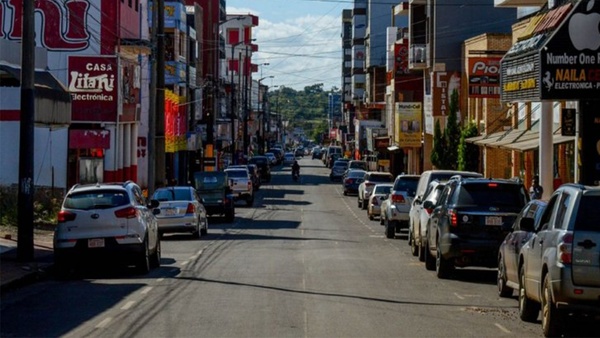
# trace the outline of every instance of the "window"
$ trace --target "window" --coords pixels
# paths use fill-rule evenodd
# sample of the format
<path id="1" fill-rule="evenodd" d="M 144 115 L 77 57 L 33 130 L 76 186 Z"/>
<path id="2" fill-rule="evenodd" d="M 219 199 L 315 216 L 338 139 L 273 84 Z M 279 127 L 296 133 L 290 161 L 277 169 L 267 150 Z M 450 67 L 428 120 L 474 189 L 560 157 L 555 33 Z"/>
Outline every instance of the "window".
<path id="1" fill-rule="evenodd" d="M 582 196 L 578 207 L 575 225 L 575 230 L 586 231 L 593 231 L 600 232 L 600 214 L 597 209 L 600 204 L 600 196 Z"/>

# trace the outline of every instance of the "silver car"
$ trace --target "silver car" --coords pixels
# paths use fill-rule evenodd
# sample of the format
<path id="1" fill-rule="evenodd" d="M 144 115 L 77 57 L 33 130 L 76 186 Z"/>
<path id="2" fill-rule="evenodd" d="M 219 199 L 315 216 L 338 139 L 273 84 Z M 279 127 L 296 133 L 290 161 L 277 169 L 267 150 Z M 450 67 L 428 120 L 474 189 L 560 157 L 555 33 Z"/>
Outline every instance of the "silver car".
<path id="1" fill-rule="evenodd" d="M 536 322 L 541 308 L 542 330 L 545 336 L 559 336 L 563 334 L 567 323 L 579 319 L 583 319 L 597 326 L 600 315 L 600 213 L 597 209 L 600 205 L 600 187 L 588 187 L 576 184 L 564 184 L 553 193 L 541 218 L 541 229 L 535 229 L 533 218 L 521 220 L 521 228 L 534 233 L 521 249 L 519 280 L 519 313 L 522 320 Z"/>
<path id="2" fill-rule="evenodd" d="M 160 211 L 157 215 L 159 231 L 161 235 L 165 233 L 177 233 L 182 232 L 191 233 L 193 237 L 198 238 L 207 234 L 208 228 L 207 214 L 205 208 L 201 202 L 199 197 L 193 187 L 185 186 L 170 187 L 160 188 L 155 191 L 152 198 L 161 202 L 158 208 Z"/>
<path id="3" fill-rule="evenodd" d="M 141 273 L 148 273 L 151 267 L 160 265 L 161 249 L 157 220 L 153 209 L 159 206 L 159 201 L 153 200 L 147 204 L 140 187 L 131 181 L 122 183 L 102 183 L 73 186 L 65 196 L 61 209 L 57 216 L 58 221 L 54 234 L 53 242 L 55 265 L 59 273 L 67 273 L 71 267 L 79 265 L 88 265 L 90 260 L 100 260 L 108 262 L 117 262 L 128 265 L 133 263 Z"/>
<path id="4" fill-rule="evenodd" d="M 392 190 L 393 184 L 389 183 L 383 183 L 381 184 L 377 184 L 373 189 L 373 191 L 369 199 L 367 206 L 367 214 L 370 220 L 374 220 L 377 216 L 381 217 L 381 206 L 383 202 L 388 196 Z"/>

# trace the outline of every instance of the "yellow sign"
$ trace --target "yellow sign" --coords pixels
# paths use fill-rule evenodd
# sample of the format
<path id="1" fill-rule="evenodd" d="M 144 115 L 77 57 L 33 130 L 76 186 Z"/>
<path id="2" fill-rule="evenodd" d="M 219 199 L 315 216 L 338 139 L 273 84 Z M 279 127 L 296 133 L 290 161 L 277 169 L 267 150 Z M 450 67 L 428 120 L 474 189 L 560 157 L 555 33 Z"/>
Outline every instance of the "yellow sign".
<path id="1" fill-rule="evenodd" d="M 536 88 L 536 82 L 535 78 L 531 78 L 527 79 L 508 82 L 503 85 L 503 90 L 507 92 L 527 89 L 531 89 Z"/>
<path id="2" fill-rule="evenodd" d="M 395 133 L 394 142 L 400 147 L 421 147 L 421 140 L 422 126 L 421 122 L 422 110 L 422 106 L 420 102 L 401 102 L 396 103 L 395 122 Z"/>

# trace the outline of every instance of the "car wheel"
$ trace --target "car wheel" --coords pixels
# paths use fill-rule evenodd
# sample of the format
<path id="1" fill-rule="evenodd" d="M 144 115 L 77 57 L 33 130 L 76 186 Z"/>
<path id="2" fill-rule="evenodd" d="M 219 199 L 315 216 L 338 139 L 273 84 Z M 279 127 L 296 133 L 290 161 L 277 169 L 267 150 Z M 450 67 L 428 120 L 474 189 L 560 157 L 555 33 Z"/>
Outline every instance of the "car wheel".
<path id="1" fill-rule="evenodd" d="M 395 226 L 392 224 L 389 223 L 394 223 L 387 220 L 386 219 L 385 226 L 385 234 L 388 239 L 392 239 L 395 238 Z"/>
<path id="2" fill-rule="evenodd" d="M 200 225 L 200 224 L 199 221 L 196 227 L 195 231 L 192 232 L 192 237 L 196 239 L 200 239 L 201 238 Z"/>
<path id="3" fill-rule="evenodd" d="M 434 271 L 436 268 L 436 261 L 435 257 L 432 256 L 430 251 L 428 242 L 427 241 L 423 243 L 425 260 L 425 268 L 430 271 Z"/>
<path id="4" fill-rule="evenodd" d="M 232 209 L 227 211 L 226 210 L 225 218 L 226 222 L 230 223 L 234 221 L 235 216 L 235 212 L 234 209 Z"/>
<path id="5" fill-rule="evenodd" d="M 136 267 L 139 273 L 142 274 L 147 274 L 150 270 L 150 256 L 148 244 L 147 240 L 147 236 L 146 234 L 146 238 L 144 241 L 142 251 L 139 255 L 138 260 Z"/>
<path id="6" fill-rule="evenodd" d="M 546 337 L 557 337 L 561 335 L 562 331 L 562 315 L 560 311 L 553 302 L 552 298 L 552 294 L 549 274 L 546 274 L 544 278 L 543 285 L 543 291 L 541 296 L 542 322 L 542 328 L 543 332 Z"/>
<path id="7" fill-rule="evenodd" d="M 385 214 L 381 213 L 380 216 L 380 225 L 384 225 L 384 223 L 385 219 L 383 215 Z"/>
<path id="8" fill-rule="evenodd" d="M 359 196 L 357 200 L 358 201 L 357 204 L 358 204 L 358 208 L 362 209 L 362 200 Z"/>
<path id="9" fill-rule="evenodd" d="M 503 258 L 504 257 L 500 256 L 498 264 L 497 279 L 498 294 L 499 296 L 504 298 L 511 297 L 513 293 L 513 289 L 507 286 L 506 283 L 506 270 Z"/>
<path id="10" fill-rule="evenodd" d="M 441 253 L 439 242 L 439 240 L 438 239 L 436 254 L 436 276 L 441 279 L 448 279 L 453 269 L 453 266 L 451 262 L 443 257 Z"/>
<path id="11" fill-rule="evenodd" d="M 254 197 L 253 196 L 248 198 L 247 198 L 246 202 L 246 206 L 251 207 L 253 205 L 254 201 Z"/>
<path id="12" fill-rule="evenodd" d="M 345 196 L 349 195 L 347 193 L 347 191 L 343 191 L 343 195 Z"/>
<path id="13" fill-rule="evenodd" d="M 153 253 L 151 263 L 152 267 L 160 267 L 161 263 L 161 241 L 159 240 L 157 240 L 157 242 L 154 254 Z"/>
<path id="14" fill-rule="evenodd" d="M 418 258 L 420 262 L 425 262 L 426 258 L 425 255 L 425 248 L 422 241 L 421 240 L 421 244 L 418 245 Z"/>
<path id="15" fill-rule="evenodd" d="M 519 276 L 519 293 L 518 298 L 519 312 L 519 316 L 523 321 L 530 322 L 536 322 L 539 312 L 539 304 L 530 299 L 526 296 L 525 287 L 525 277 L 524 268 L 525 267 L 521 266 Z"/>
<path id="16" fill-rule="evenodd" d="M 208 225 L 208 221 L 206 218 L 204 221 L 204 228 L 203 226 L 200 230 L 201 236 L 205 236 L 207 235 Z"/>
<path id="17" fill-rule="evenodd" d="M 69 276 L 71 271 L 71 266 L 67 260 L 63 258 L 60 258 L 55 256 L 53 270 L 55 274 L 57 279 L 61 280 L 68 279 Z"/>
<path id="18" fill-rule="evenodd" d="M 412 230 L 409 228 L 408 240 L 411 247 L 411 254 L 416 257 L 417 257 L 419 253 L 419 249 L 417 245 L 416 246 L 416 242 L 412 233 Z"/>
<path id="19" fill-rule="evenodd" d="M 364 198 L 361 203 L 363 211 L 365 209 L 367 209 L 368 200 L 364 200 Z"/>

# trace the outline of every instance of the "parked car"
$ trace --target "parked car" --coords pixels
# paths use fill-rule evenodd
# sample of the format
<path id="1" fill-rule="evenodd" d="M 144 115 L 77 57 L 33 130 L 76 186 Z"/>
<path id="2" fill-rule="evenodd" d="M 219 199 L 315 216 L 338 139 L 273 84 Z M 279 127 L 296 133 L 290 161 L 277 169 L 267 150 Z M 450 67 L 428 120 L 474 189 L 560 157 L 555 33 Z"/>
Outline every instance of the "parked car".
<path id="1" fill-rule="evenodd" d="M 329 177 L 331 181 L 337 180 L 341 180 L 348 167 L 348 161 L 341 161 L 337 160 L 334 164 L 331 169 L 331 171 Z"/>
<path id="2" fill-rule="evenodd" d="M 363 182 L 359 185 L 358 192 L 358 207 L 362 209 L 366 209 L 368 200 L 372 191 L 374 187 L 377 183 L 392 183 L 394 179 L 393 175 L 391 173 L 370 171 L 365 174 L 363 178 Z"/>
<path id="3" fill-rule="evenodd" d="M 234 197 L 230 186 L 229 185 L 229 179 L 227 173 L 223 171 L 214 171 L 210 172 L 194 172 L 194 185 L 201 200 L 206 210 L 208 216 L 217 215 L 225 217 L 226 222 L 233 222 L 235 217 L 235 210 Z"/>
<path id="4" fill-rule="evenodd" d="M 366 161 L 356 160 L 350 160 L 348 165 L 348 169 L 360 169 L 366 171 L 367 171 L 367 163 Z"/>
<path id="5" fill-rule="evenodd" d="M 384 183 L 374 185 L 373 191 L 369 198 L 367 205 L 367 214 L 369 219 L 373 221 L 376 217 L 380 217 L 381 205 L 384 200 L 388 197 L 394 184 Z"/>
<path id="6" fill-rule="evenodd" d="M 343 151 L 342 146 L 331 145 L 326 147 L 324 153 L 322 157 L 323 162 L 326 166 L 326 167 L 330 168 L 334 161 L 342 157 Z M 333 154 L 338 154 L 337 157 L 333 158 L 332 157 Z M 332 160 L 331 165 L 329 162 Z"/>
<path id="7" fill-rule="evenodd" d="M 227 169 L 237 169 L 235 168 L 243 169 L 247 169 L 249 172 L 250 176 L 253 186 L 254 191 L 256 191 L 260 188 L 261 182 L 261 176 L 257 165 L 256 164 L 248 163 L 250 164 L 242 165 L 232 165 L 227 167 Z"/>
<path id="8" fill-rule="evenodd" d="M 67 192 L 57 217 L 57 225 L 54 232 L 53 244 L 55 265 L 60 274 L 64 274 L 80 264 L 88 265 L 90 260 L 98 260 L 126 264 L 134 264 L 140 273 L 148 273 L 152 267 L 160 266 L 161 248 L 158 223 L 154 213 L 158 211 L 159 202 L 155 200 L 146 201 L 139 186 L 131 181 L 121 183 L 102 183 L 83 185 L 76 184 Z"/>
<path id="9" fill-rule="evenodd" d="M 266 156 L 269 160 L 270 167 L 271 166 L 275 166 L 277 163 L 277 159 L 274 153 L 270 152 L 267 152 L 263 155 Z"/>
<path id="10" fill-rule="evenodd" d="M 200 200 L 200 198 L 197 194 L 195 188 L 188 186 L 178 186 L 174 187 L 167 187 L 156 189 L 151 199 L 158 200 L 160 204 L 157 209 L 161 211 L 157 215 L 159 234 L 184 232 L 191 233 L 193 237 L 198 238 L 207 234 L 208 226 L 206 211 Z"/>
<path id="11" fill-rule="evenodd" d="M 520 252 L 522 260 L 519 276 L 519 313 L 522 320 L 529 321 L 536 321 L 541 307 L 542 329 L 545 336 L 561 336 L 565 331 L 566 325 L 576 319 L 584 319 L 596 326 L 600 315 L 600 213 L 598 209 L 600 205 L 600 188 L 584 186 L 576 184 L 566 184 L 559 187 L 551 196 L 540 221 L 541 227 L 536 232 L 534 219 L 523 219 L 520 226 L 535 233 L 525 244 Z"/>
<path id="12" fill-rule="evenodd" d="M 427 227 L 433 208 L 437 203 L 445 186 L 445 183 L 441 183 L 435 180 L 430 183 L 422 201 L 429 201 L 432 203 L 428 203 L 433 207 L 425 208 L 421 205 L 423 204 L 417 205 L 416 215 L 417 213 L 416 222 L 409 224 L 409 245 L 411 245 L 411 252 L 414 256 L 418 256 L 420 261 L 425 261 L 425 248 L 423 244 L 426 235 Z"/>
<path id="13" fill-rule="evenodd" d="M 268 152 L 271 152 L 276 156 L 278 165 L 283 163 L 284 153 L 283 149 L 281 148 L 274 147 L 270 149 L 269 148 Z"/>
<path id="14" fill-rule="evenodd" d="M 249 159 L 248 164 L 252 164 L 256 165 L 259 171 L 261 182 L 263 181 L 266 182 L 270 182 L 271 178 L 271 167 L 269 158 L 265 156 L 253 156 L 253 157 Z"/>
<path id="15" fill-rule="evenodd" d="M 332 168 L 333 164 L 337 161 L 342 159 L 342 154 L 340 153 L 335 153 L 328 155 L 328 156 L 326 160 L 326 167 L 328 168 Z"/>
<path id="16" fill-rule="evenodd" d="M 435 270 L 438 278 L 449 278 L 454 268 L 471 266 L 496 268 L 499 247 L 508 233 L 518 214 L 529 201 L 529 196 L 522 182 L 515 180 L 477 178 L 464 178 L 458 175 L 448 181 L 440 198 L 435 206 L 428 223 L 425 242 L 425 263 L 427 269 Z M 429 201 L 423 204 L 423 208 L 430 208 L 434 205 Z"/>
<path id="17" fill-rule="evenodd" d="M 444 170 L 428 170 L 421 173 L 415 194 L 410 207 L 409 216 L 409 229 L 413 229 L 411 238 L 409 235 L 409 244 L 415 243 L 420 248 L 419 251 L 423 251 L 423 241 L 427 224 L 422 224 L 418 225 L 420 221 L 420 216 L 424 208 L 422 205 L 424 198 L 429 192 L 432 187 L 429 186 L 431 182 L 436 181 L 443 183 L 447 181 L 454 175 L 461 175 L 461 177 L 482 177 L 483 175 L 479 173 L 466 171 Z M 422 230 L 419 232 L 413 231 L 418 227 Z M 418 257 L 422 260 L 423 258 L 422 255 Z"/>
<path id="18" fill-rule="evenodd" d="M 529 202 L 517 216 L 511 230 L 499 247 L 497 282 L 499 297 L 511 297 L 514 289 L 518 290 L 519 286 L 519 258 L 522 246 L 533 236 L 534 231 L 539 230 L 541 216 L 547 205 L 546 201 L 536 199 Z M 528 219 L 533 219 L 534 229 L 526 228 L 532 222 Z M 520 226 L 522 221 L 525 226 Z"/>
<path id="19" fill-rule="evenodd" d="M 343 178 L 343 194 L 345 195 L 358 193 L 358 189 L 359 185 L 363 182 L 366 171 L 358 169 L 347 170 Z"/>
<path id="20" fill-rule="evenodd" d="M 288 152 L 284 154 L 284 159 L 283 164 L 286 165 L 292 165 L 296 159 L 295 155 L 293 153 L 289 152 Z"/>
<path id="21" fill-rule="evenodd" d="M 294 155 L 297 157 L 304 157 L 305 154 L 304 147 L 297 147 L 294 151 Z"/>
<path id="22" fill-rule="evenodd" d="M 234 197 L 234 201 L 243 200 L 245 201 L 247 206 L 252 206 L 254 199 L 254 190 L 251 177 L 248 169 L 244 167 L 245 168 L 238 168 L 226 169 L 225 172 L 227 173 L 231 190 Z"/>
<path id="23" fill-rule="evenodd" d="M 322 151 L 320 148 L 315 147 L 312 151 L 312 159 L 321 159 Z"/>
<path id="24" fill-rule="evenodd" d="M 394 238 L 396 233 L 399 233 L 401 230 L 409 228 L 409 214 L 410 208 L 420 176 L 418 175 L 407 175 L 403 174 L 397 176 L 394 180 L 392 191 L 386 199 L 382 202 L 381 211 L 380 224 L 385 225 L 385 233 L 387 238 Z"/>

